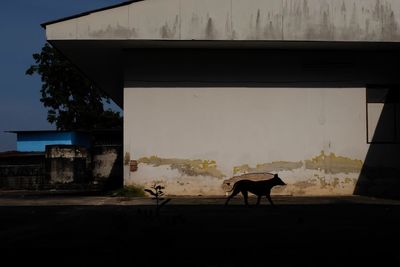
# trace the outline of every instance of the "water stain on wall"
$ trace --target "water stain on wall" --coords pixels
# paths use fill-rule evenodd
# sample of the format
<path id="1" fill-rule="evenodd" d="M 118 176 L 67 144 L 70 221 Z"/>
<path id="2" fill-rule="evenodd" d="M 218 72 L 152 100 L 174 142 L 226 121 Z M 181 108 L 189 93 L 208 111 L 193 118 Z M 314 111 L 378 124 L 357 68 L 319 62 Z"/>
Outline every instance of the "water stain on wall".
<path id="1" fill-rule="evenodd" d="M 115 28 L 108 24 L 107 28 L 101 30 L 95 31 L 91 31 L 90 28 L 88 29 L 89 37 L 96 38 L 118 38 L 122 39 L 131 38 L 136 38 L 139 36 L 138 35 L 135 28 L 130 29 L 119 25 L 118 23 Z"/>
<path id="2" fill-rule="evenodd" d="M 304 38 L 312 40 L 380 40 L 390 41 L 398 40 L 399 36 L 399 27 L 398 18 L 393 10 L 392 4 L 388 1 L 380 0 L 376 0 L 375 4 L 371 3 L 360 3 L 343 1 L 337 4 L 326 2 L 321 2 L 318 13 L 310 11 L 310 6 L 316 3 L 307 0 L 299 1 L 294 0 L 292 1 L 286 1 L 285 8 L 285 17 L 286 25 L 284 25 L 284 30 L 288 35 L 300 39 Z M 340 22 L 337 21 L 340 17 Z"/>
<path id="3" fill-rule="evenodd" d="M 165 23 L 160 29 L 160 37 L 163 39 L 172 39 L 176 37 L 178 32 L 179 26 L 179 18 L 177 14 L 174 21 L 172 28 L 166 21 Z"/>
<path id="4" fill-rule="evenodd" d="M 328 155 L 325 155 L 324 151 L 321 151 L 321 154 L 315 157 L 310 160 L 305 160 L 305 165 L 306 169 L 317 170 L 321 170 L 327 173 L 337 174 L 338 173 L 356 173 L 360 172 L 363 164 L 361 160 L 353 159 L 345 157 L 340 156 L 336 156 L 333 152 Z"/>
<path id="5" fill-rule="evenodd" d="M 283 171 L 289 171 L 300 168 L 304 165 L 301 161 L 297 162 L 281 161 L 273 161 L 275 162 L 257 164 L 256 167 L 251 167 L 247 164 L 244 164 L 239 166 L 235 166 L 233 169 L 233 174 L 235 175 L 241 173 L 262 172 L 271 172 L 276 171 L 274 172 Z"/>
<path id="6" fill-rule="evenodd" d="M 185 159 L 163 158 L 160 158 L 156 156 L 152 156 L 150 157 L 144 157 L 139 159 L 138 162 L 140 164 L 145 164 L 150 165 L 154 167 L 163 166 L 169 165 L 172 170 L 178 170 L 181 174 L 191 176 L 209 176 L 221 179 L 226 176 L 219 170 L 215 161 L 213 160 L 205 160 L 197 159 L 193 160 Z"/>
<path id="7" fill-rule="evenodd" d="M 211 19 L 213 18 L 209 17 L 208 18 L 205 31 L 205 39 L 210 40 L 216 39 L 217 35 L 213 20 Z"/>
<path id="8" fill-rule="evenodd" d="M 226 14 L 225 27 L 225 31 L 228 38 L 229 39 L 234 40 L 235 38 L 235 33 L 233 28 L 232 17 L 230 13 L 229 12 Z"/>
<path id="9" fill-rule="evenodd" d="M 236 33 L 233 25 L 239 25 L 243 23 L 241 16 L 232 17 L 232 9 L 226 6 L 223 12 L 213 13 L 213 17 L 193 11 L 188 26 L 190 39 L 222 40 L 229 39 L 236 39 L 238 35 L 247 40 L 320 40 L 343 41 L 398 41 L 400 37 L 400 24 L 396 0 L 354 1 L 339 0 L 335 1 L 301 0 L 282 1 L 282 7 L 277 9 L 272 6 L 262 5 L 250 14 L 250 19 L 246 28 Z M 171 39 L 181 39 L 181 13 L 168 16 L 167 21 L 156 20 L 158 26 L 142 25 L 137 25 L 133 28 L 113 23 L 105 26 L 100 30 L 91 30 L 90 26 L 83 30 L 82 37 L 87 37 L 105 39 L 111 38 L 124 39 L 137 39 L 148 38 L 147 33 L 155 34 L 152 38 Z M 71 38 L 75 30 L 70 30 Z M 89 23 L 93 23 L 90 19 Z"/>
<path id="10" fill-rule="evenodd" d="M 282 18 L 282 14 L 278 13 L 267 12 L 263 12 L 258 8 L 256 14 L 251 14 L 250 19 L 249 26 L 249 30 L 246 39 L 254 40 L 273 39 L 282 39 L 282 24 L 281 26 Z"/>

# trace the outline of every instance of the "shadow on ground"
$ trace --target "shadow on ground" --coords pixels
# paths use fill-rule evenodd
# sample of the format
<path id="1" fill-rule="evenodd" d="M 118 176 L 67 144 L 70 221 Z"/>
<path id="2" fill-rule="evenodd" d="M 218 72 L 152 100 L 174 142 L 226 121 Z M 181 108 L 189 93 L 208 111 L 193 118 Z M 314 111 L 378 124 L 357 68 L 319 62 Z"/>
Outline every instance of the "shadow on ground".
<path id="1" fill-rule="evenodd" d="M 372 264 L 400 264 L 398 245 L 400 234 L 400 205 L 396 202 L 376 202 L 372 199 L 338 198 L 303 198 L 275 197 L 276 208 L 267 205 L 244 207 L 240 198 L 232 199 L 232 205 L 223 207 L 224 199 L 191 200 L 174 199 L 162 209 L 159 218 L 154 213 L 154 205 L 131 205 L 127 203 L 116 205 L 76 205 L 0 206 L 0 249 L 3 261 L 10 260 L 13 266 L 24 264 L 43 266 L 251 266 L 334 266 Z"/>

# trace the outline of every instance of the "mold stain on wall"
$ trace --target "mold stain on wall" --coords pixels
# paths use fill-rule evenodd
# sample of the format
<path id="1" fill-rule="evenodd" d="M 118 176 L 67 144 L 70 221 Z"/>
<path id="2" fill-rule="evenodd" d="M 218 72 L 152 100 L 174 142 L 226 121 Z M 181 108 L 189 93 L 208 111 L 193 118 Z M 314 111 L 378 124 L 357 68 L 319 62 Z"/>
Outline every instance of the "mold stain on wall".
<path id="1" fill-rule="evenodd" d="M 138 164 L 143 164 L 152 167 L 158 167 L 163 166 L 176 171 L 182 176 L 167 178 L 172 194 L 198 194 L 202 191 L 201 195 L 206 195 L 211 192 L 225 192 L 231 189 L 235 181 L 242 179 L 261 180 L 273 178 L 271 173 L 284 172 L 282 179 L 289 185 L 281 188 L 274 188 L 272 192 L 275 194 L 294 195 L 348 194 L 351 194 L 357 182 L 357 178 L 362 167 L 363 161 L 341 156 L 336 156 L 333 152 L 327 155 L 323 150 L 321 153 L 313 158 L 302 161 L 278 161 L 256 164 L 254 167 L 248 164 L 242 164 L 233 168 L 233 176 L 227 178 L 218 167 L 216 161 L 212 160 L 196 159 L 162 158 L 157 156 L 143 157 L 137 160 Z M 208 179 L 194 179 L 200 176 Z M 125 156 L 125 161 L 129 158 L 129 154 Z"/>
<path id="2" fill-rule="evenodd" d="M 225 176 L 218 168 L 216 162 L 213 160 L 207 160 L 197 159 L 193 160 L 187 159 L 162 158 L 156 156 L 149 157 L 143 157 L 138 160 L 138 164 L 145 164 L 150 165 L 154 167 L 163 166 L 168 166 L 174 170 L 178 170 L 182 175 L 193 176 L 208 176 L 220 179 L 224 178 Z"/>
<path id="3" fill-rule="evenodd" d="M 315 174 L 314 173 L 314 177 L 306 180 L 300 181 L 290 184 L 286 188 L 282 189 L 288 194 L 293 195 L 303 195 L 310 194 L 308 195 L 334 194 L 351 194 L 357 181 L 357 178 L 341 177 L 327 177 L 323 175 Z"/>
<path id="4" fill-rule="evenodd" d="M 361 160 L 353 159 L 345 157 L 340 156 L 336 156 L 333 152 L 328 155 L 325 155 L 324 151 L 321 151 L 321 154 L 315 157 L 310 160 L 305 160 L 305 165 L 306 169 L 317 170 L 321 170 L 327 173 L 335 174 L 340 173 L 356 173 L 360 172 L 363 164 Z"/>
<path id="5" fill-rule="evenodd" d="M 235 166 L 233 169 L 233 174 L 235 175 L 241 173 L 261 172 L 284 171 L 290 171 L 301 168 L 304 164 L 300 161 L 298 162 L 280 161 L 273 161 L 275 162 L 257 164 L 256 167 L 251 167 L 247 164 L 244 164 L 239 166 Z"/>
<path id="6" fill-rule="evenodd" d="M 281 193 L 293 195 L 320 194 L 328 193 L 341 194 L 346 194 L 352 191 L 357 182 L 357 178 L 353 178 L 358 175 L 361 170 L 363 163 L 361 160 L 353 159 L 346 157 L 338 156 L 333 153 L 327 155 L 322 150 L 321 153 L 313 158 L 302 161 L 295 162 L 285 161 L 277 161 L 269 163 L 261 163 L 253 167 L 248 164 L 242 164 L 233 168 L 233 177 L 224 180 L 222 186 L 223 190 L 228 191 L 236 180 L 240 179 L 240 174 L 263 173 L 272 173 L 288 171 L 295 177 L 285 188 L 278 188 L 273 190 L 273 193 Z"/>

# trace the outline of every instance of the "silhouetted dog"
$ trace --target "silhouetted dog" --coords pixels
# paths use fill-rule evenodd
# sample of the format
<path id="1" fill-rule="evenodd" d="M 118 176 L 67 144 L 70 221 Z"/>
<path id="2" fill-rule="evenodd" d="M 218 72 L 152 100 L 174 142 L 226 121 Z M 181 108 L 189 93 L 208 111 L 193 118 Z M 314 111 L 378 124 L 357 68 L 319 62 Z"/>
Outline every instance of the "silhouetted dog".
<path id="1" fill-rule="evenodd" d="M 239 180 L 234 184 L 232 189 L 227 192 L 233 191 L 226 201 L 225 206 L 228 204 L 229 200 L 240 192 L 241 192 L 244 198 L 245 205 L 248 206 L 248 191 L 258 196 L 257 203 L 258 206 L 263 195 L 270 201 L 271 205 L 274 205 L 270 195 L 272 187 L 279 185 L 287 185 L 275 173 L 272 179 L 258 181 L 246 180 Z"/>

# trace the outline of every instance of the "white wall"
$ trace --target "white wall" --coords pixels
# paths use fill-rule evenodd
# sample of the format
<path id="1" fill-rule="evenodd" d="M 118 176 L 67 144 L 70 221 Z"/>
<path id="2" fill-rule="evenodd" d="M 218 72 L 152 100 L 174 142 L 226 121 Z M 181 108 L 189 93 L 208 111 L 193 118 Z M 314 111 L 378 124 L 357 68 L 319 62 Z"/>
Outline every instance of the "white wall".
<path id="1" fill-rule="evenodd" d="M 71 39 L 86 40 L 110 39 L 123 40 L 282 40 L 325 41 L 369 41 L 396 42 L 400 41 L 400 5 L 399 0 L 247 0 L 147 0 L 96 12 L 91 12 L 83 16 L 48 24 L 46 30 L 48 40 L 67 40 Z"/>
<path id="2" fill-rule="evenodd" d="M 124 147 L 125 161 L 124 174 L 125 184 L 137 183 L 148 186 L 156 180 L 164 183 L 168 194 L 214 195 L 224 194 L 223 183 L 232 176 L 247 172 L 265 171 L 279 172 L 280 177 L 290 185 L 273 193 L 301 195 L 330 194 L 352 194 L 368 149 L 366 138 L 366 119 L 365 88 L 245 88 L 124 88 Z M 129 160 L 139 160 L 138 171 L 129 172 Z"/>

